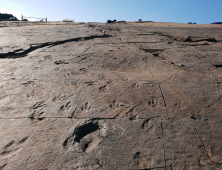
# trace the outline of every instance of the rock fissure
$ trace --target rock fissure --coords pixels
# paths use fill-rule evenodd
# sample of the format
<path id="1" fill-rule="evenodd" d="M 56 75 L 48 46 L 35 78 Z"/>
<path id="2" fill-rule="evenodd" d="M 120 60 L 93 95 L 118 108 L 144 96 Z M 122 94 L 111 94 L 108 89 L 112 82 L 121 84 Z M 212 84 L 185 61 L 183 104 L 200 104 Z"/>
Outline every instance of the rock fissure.
<path id="1" fill-rule="evenodd" d="M 211 159 L 211 158 L 207 150 L 206 146 L 203 141 L 200 135 L 200 134 L 195 126 L 194 127 L 194 128 L 202 144 L 202 146 L 203 146 L 206 153 L 210 161 L 214 164 L 218 165 L 222 165 L 222 163 L 217 163 Z"/>
<path id="2" fill-rule="evenodd" d="M 50 42 L 35 44 L 30 45 L 30 48 L 23 51 L 19 53 L 18 52 L 17 54 L 18 50 L 14 50 L 13 52 L 4 53 L 0 53 L 0 58 L 4 59 L 7 58 L 12 58 L 12 59 L 24 57 L 28 55 L 29 53 L 38 49 L 45 48 L 43 47 L 52 46 L 50 47 L 54 46 L 59 45 L 70 42 L 81 41 L 90 40 L 98 38 L 107 38 L 111 36 L 107 34 L 105 34 L 100 36 L 98 35 L 93 35 L 86 37 L 81 37 L 69 39 L 60 41 Z M 21 51 L 20 48 L 19 51 Z"/>
<path id="3" fill-rule="evenodd" d="M 222 66 L 222 64 L 218 65 L 213 65 L 217 68 L 221 68 Z"/>
<path id="4" fill-rule="evenodd" d="M 212 42 L 220 42 L 218 41 L 214 38 L 210 38 L 196 37 L 188 36 L 186 40 L 183 42 L 199 42 L 203 41 Z M 200 40 L 196 40 L 196 41 L 192 39 L 197 38 Z"/>
<path id="5" fill-rule="evenodd" d="M 204 149 L 210 161 L 213 163 L 212 159 L 211 158 L 208 153 L 206 146 L 203 141 L 196 127 L 194 125 L 194 128 L 201 142 L 204 147 Z"/>
<path id="6" fill-rule="evenodd" d="M 173 170 L 172 167 L 173 166 L 165 166 L 163 167 L 158 167 L 148 168 L 138 169 L 141 170 L 159 170 L 160 169 L 167 170 L 169 169 L 167 168 L 172 168 L 170 169 L 169 170 Z"/>
<path id="7" fill-rule="evenodd" d="M 199 42 L 203 41 L 212 42 L 221 42 L 219 41 L 218 41 L 214 38 L 207 38 L 201 37 L 187 36 L 186 38 L 184 37 L 178 38 L 180 37 L 176 37 L 172 35 L 168 35 L 161 32 L 152 32 L 156 35 L 163 36 L 165 36 L 171 39 L 181 42 Z M 196 39 L 198 40 L 193 40 Z"/>
<path id="8" fill-rule="evenodd" d="M 117 119 L 119 120 L 124 119 L 129 120 L 129 118 L 125 117 L 119 117 L 118 119 L 118 115 L 117 117 L 93 117 L 95 118 L 89 117 L 73 117 L 72 120 L 112 120 Z M 44 117 L 40 118 L 36 118 L 36 120 L 51 119 L 71 119 L 68 117 Z M 152 119 L 161 118 L 161 116 L 156 116 L 154 117 L 136 117 L 137 120 L 143 120 Z M 13 118 L 0 118 L 2 120 L 13 120 L 26 119 L 30 119 L 30 117 L 23 117 L 17 118 L 13 117 L 15 118 L 11 117 Z"/>
<path id="9" fill-rule="evenodd" d="M 5 169 L 3 168 L 6 167 L 7 163 L 3 164 L 5 165 L 0 166 L 0 170 L 1 170 Z"/>
<path id="10" fill-rule="evenodd" d="M 164 153 L 163 154 L 165 166 L 166 168 L 166 161 L 167 163 L 166 158 L 166 153 L 165 155 L 166 150 L 165 147 L 164 134 L 162 122 L 161 123 L 161 131 L 163 142 L 163 147 Z"/>
<path id="11" fill-rule="evenodd" d="M 142 42 L 126 42 L 126 44 L 131 44 L 129 43 L 136 44 L 143 43 L 141 44 L 146 43 L 159 43 L 163 41 L 152 42 L 142 41 L 144 42 L 140 41 Z"/>
<path id="12" fill-rule="evenodd" d="M 159 83 L 159 88 L 164 102 L 164 106 L 166 107 L 166 102 L 161 88 L 160 84 Z"/>
<path id="13" fill-rule="evenodd" d="M 148 49 L 140 48 L 140 50 L 142 50 L 146 52 L 146 53 L 150 53 L 151 54 L 155 57 L 157 57 L 164 60 L 168 60 L 167 59 L 161 56 L 161 53 L 165 51 L 167 49 Z"/>

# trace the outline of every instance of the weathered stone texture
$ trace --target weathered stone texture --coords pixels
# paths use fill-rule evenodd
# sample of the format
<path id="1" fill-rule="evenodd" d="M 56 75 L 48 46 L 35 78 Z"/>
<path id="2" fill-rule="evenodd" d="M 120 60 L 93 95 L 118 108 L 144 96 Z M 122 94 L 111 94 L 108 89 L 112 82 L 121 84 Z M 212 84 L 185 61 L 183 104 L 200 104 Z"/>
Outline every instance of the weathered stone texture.
<path id="1" fill-rule="evenodd" d="M 222 169 L 222 61 L 222 27 L 218 25 L 192 25 L 169 23 L 127 23 L 101 24 L 97 23 L 81 25 L 70 23 L 43 23 L 1 22 L 0 34 L 1 38 L 0 47 L 0 170 L 41 170 L 65 170 L 105 169 L 109 170 L 118 169 L 186 170 L 217 170 Z"/>

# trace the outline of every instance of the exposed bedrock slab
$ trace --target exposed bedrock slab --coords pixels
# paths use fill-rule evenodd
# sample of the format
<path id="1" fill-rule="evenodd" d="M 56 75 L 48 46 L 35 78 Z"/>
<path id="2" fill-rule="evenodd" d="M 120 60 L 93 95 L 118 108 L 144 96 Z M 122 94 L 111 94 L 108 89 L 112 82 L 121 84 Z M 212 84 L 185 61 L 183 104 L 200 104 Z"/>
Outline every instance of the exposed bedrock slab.
<path id="1" fill-rule="evenodd" d="M 0 170 L 34 170 L 38 169 L 51 170 L 68 170 L 105 169 L 109 170 L 118 169 L 187 170 L 217 170 L 222 169 L 222 131 L 221 127 L 222 117 L 222 57 L 221 52 L 222 48 L 221 25 L 193 25 L 169 23 L 118 23 L 112 24 L 92 23 L 81 25 L 70 23 L 63 23 L 1 22 L 0 63 Z"/>

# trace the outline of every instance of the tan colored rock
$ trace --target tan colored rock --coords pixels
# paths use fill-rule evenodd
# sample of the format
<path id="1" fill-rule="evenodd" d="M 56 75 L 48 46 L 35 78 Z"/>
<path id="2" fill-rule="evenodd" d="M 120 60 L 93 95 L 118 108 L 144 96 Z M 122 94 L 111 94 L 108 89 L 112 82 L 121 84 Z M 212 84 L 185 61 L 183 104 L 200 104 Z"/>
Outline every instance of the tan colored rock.
<path id="1" fill-rule="evenodd" d="M 136 23 L 123 23 L 106 24 L 98 23 L 88 24 L 62 23 L 48 23 L 0 22 L 0 36 L 1 34 L 0 52 L 0 170 L 34 170 L 38 169 L 51 170 L 66 170 L 105 169 L 109 170 L 118 169 L 188 170 L 207 170 L 222 169 L 222 131 L 221 127 L 222 93 L 222 62 L 221 25 L 193 25 L 170 23 L 154 23 L 150 22 Z"/>

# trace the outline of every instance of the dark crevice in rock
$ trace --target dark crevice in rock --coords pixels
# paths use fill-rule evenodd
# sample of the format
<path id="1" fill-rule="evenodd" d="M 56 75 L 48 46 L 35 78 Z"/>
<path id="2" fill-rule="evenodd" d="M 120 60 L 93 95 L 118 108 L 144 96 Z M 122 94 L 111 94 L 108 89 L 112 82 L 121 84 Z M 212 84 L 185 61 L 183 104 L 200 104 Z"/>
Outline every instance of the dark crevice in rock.
<path id="1" fill-rule="evenodd" d="M 87 151 L 90 147 L 93 141 L 91 138 L 90 140 L 89 140 L 82 142 L 82 146 L 81 147 L 82 151 L 87 152 Z"/>
<path id="2" fill-rule="evenodd" d="M 45 111 L 40 112 L 34 111 L 33 113 L 29 115 L 29 117 L 31 120 L 35 120 L 36 119 L 40 120 L 40 121 L 44 119 L 46 117 L 40 117 L 44 112 Z"/>
<path id="3" fill-rule="evenodd" d="M 63 146 L 66 147 L 68 144 L 69 138 L 68 138 L 63 142 Z"/>
<path id="4" fill-rule="evenodd" d="M 132 44 L 141 43 L 159 43 L 163 41 L 159 41 L 157 42 L 125 42 L 128 43 L 134 43 Z"/>
<path id="5" fill-rule="evenodd" d="M 99 125 L 98 124 L 93 122 L 89 122 L 88 124 L 85 124 L 76 128 L 74 131 L 75 136 L 74 141 L 79 142 L 80 142 L 80 140 L 89 134 L 93 132 L 98 130 L 99 129 Z"/>
<path id="6" fill-rule="evenodd" d="M 152 117 L 148 117 L 150 118 L 146 117 L 139 117 L 136 119 L 144 120 L 145 118 L 146 121 L 152 119 L 161 118 L 161 116 L 156 116 Z M 142 127 L 142 126 L 141 125 L 141 127 Z"/>
<path id="7" fill-rule="evenodd" d="M 4 148 L 7 148 L 13 145 L 15 141 L 16 140 L 13 140 L 6 145 L 5 146 Z"/>
<path id="8" fill-rule="evenodd" d="M 97 120 L 103 120 L 116 119 L 117 115 L 116 117 L 93 117 L 95 118 L 87 117 L 78 117 L 72 118 L 75 120 L 92 120 L 90 121 Z M 37 120 L 41 120 L 40 121 L 44 119 L 68 119 L 66 118 L 70 119 L 70 117 L 40 117 L 42 118 L 37 118 Z M 0 118 L 0 120 L 8 120 L 13 119 L 17 120 L 24 119 L 29 119 L 33 120 L 29 117 L 23 117 L 15 118 L 12 117 L 8 118 Z M 161 118 L 161 116 L 156 116 L 154 117 L 148 117 L 150 118 L 142 117 L 136 117 L 136 119 L 145 120 L 143 119 L 148 119 Z M 127 119 L 129 118 L 117 118 L 120 119 Z M 132 120 L 134 119 L 129 119 L 131 120 Z"/>
<path id="9" fill-rule="evenodd" d="M 146 52 L 152 53 L 163 52 L 165 50 L 163 49 L 144 49 L 140 48 Z"/>
<path id="10" fill-rule="evenodd" d="M 219 42 L 214 38 L 208 38 L 196 37 L 188 36 L 186 40 L 183 42 L 198 42 L 202 41 L 213 42 Z M 194 38 L 198 38 L 198 40 L 193 40 Z"/>
<path id="11" fill-rule="evenodd" d="M 217 163 L 213 161 L 211 162 L 217 165 L 222 165 L 222 163 Z"/>
<path id="12" fill-rule="evenodd" d="M 217 68 L 221 68 L 222 66 L 222 65 L 213 65 Z"/>
<path id="13" fill-rule="evenodd" d="M 42 118 L 36 118 L 40 121 L 41 121 L 47 117 L 40 117 Z"/>
<path id="14" fill-rule="evenodd" d="M 164 49 L 148 49 L 140 48 L 140 50 L 142 50 L 146 52 L 146 53 L 150 53 L 154 56 L 156 57 L 160 57 L 160 54 L 166 50 Z"/>
<path id="15" fill-rule="evenodd" d="M 176 39 L 172 36 L 164 34 L 161 32 L 152 32 L 154 35 L 165 36 L 171 39 L 178 40 Z"/>
<path id="16" fill-rule="evenodd" d="M 141 126 L 142 129 L 146 129 L 145 128 L 150 120 L 151 119 L 148 119 L 144 121 L 143 122 Z"/>
<path id="17" fill-rule="evenodd" d="M 112 36 L 108 34 L 105 34 L 100 36 L 98 35 L 93 35 L 86 37 L 81 37 L 69 39 L 60 41 L 50 42 L 36 44 L 30 45 L 30 48 L 19 53 L 16 52 L 23 50 L 22 49 L 18 49 L 12 52 L 4 53 L 0 53 L 0 58 L 10 58 L 14 59 L 24 57 L 26 56 L 31 52 L 35 50 L 39 49 L 49 46 L 53 47 L 52 46 L 60 45 L 65 43 L 77 41 L 88 40 L 99 38 L 106 38 Z"/>
<path id="18" fill-rule="evenodd" d="M 182 64 L 178 64 L 174 62 L 169 63 L 180 67 L 184 67 L 186 66 Z"/>
<path id="19" fill-rule="evenodd" d="M 90 144 L 91 142 L 87 143 L 85 143 L 83 147 L 83 151 L 85 152 Z"/>
<path id="20" fill-rule="evenodd" d="M 205 46 L 210 44 L 207 43 L 199 44 L 193 43 L 189 43 L 191 44 L 187 44 L 184 46 Z"/>
<path id="21" fill-rule="evenodd" d="M 23 143 L 30 137 L 28 136 L 19 141 L 19 144 Z"/>
<path id="22" fill-rule="evenodd" d="M 69 64 L 69 62 L 64 60 L 61 60 L 53 62 L 58 65 L 61 64 Z"/>
<path id="23" fill-rule="evenodd" d="M 67 148 L 67 146 L 72 145 L 76 142 L 80 143 L 81 139 L 82 139 L 86 136 L 98 130 L 99 130 L 99 126 L 97 122 L 91 121 L 87 123 L 76 127 L 74 130 L 73 134 L 72 134 L 68 137 L 66 139 L 63 143 L 64 144 L 62 144 L 64 148 Z M 86 148 L 86 150 L 91 142 L 90 140 L 87 145 L 87 143 L 84 144 L 83 149 L 83 151 L 85 147 Z"/>
<path id="24" fill-rule="evenodd" d="M 189 36 L 185 38 L 184 37 L 178 38 L 180 37 L 176 37 L 162 33 L 163 32 L 152 32 L 155 34 L 161 36 L 165 36 L 171 39 L 182 42 L 199 42 L 203 41 L 212 42 L 220 42 L 218 41 L 214 38 L 209 38 L 199 37 L 195 37 Z M 196 39 L 198 40 L 193 40 Z"/>
<path id="25" fill-rule="evenodd" d="M 106 118 L 100 117 L 92 117 L 94 118 L 89 117 L 85 118 L 76 118 L 79 119 L 84 119 L 97 120 L 105 120 L 112 119 L 116 119 L 116 118 L 118 115 L 114 117 L 104 117 Z"/>
<path id="26" fill-rule="evenodd" d="M 162 121 L 161 123 L 161 127 L 162 135 L 163 143 L 164 155 L 163 154 L 164 158 L 165 166 L 166 168 L 166 161 L 165 150 L 165 146 L 164 135 Z"/>
<path id="27" fill-rule="evenodd" d="M 21 48 L 16 50 L 13 52 L 17 52 L 25 50 Z"/>
<path id="28" fill-rule="evenodd" d="M 3 169 L 7 164 L 6 162 L 4 165 L 0 166 L 0 170 L 4 170 Z"/>
<path id="29" fill-rule="evenodd" d="M 155 33 L 151 33 L 149 34 L 137 34 L 138 36 L 142 36 L 151 35 L 155 35 Z"/>
<path id="30" fill-rule="evenodd" d="M 138 152 L 134 155 L 133 159 L 135 159 L 140 158 L 141 154 L 140 156 L 140 152 Z"/>
<path id="31" fill-rule="evenodd" d="M 164 170 L 168 170 L 168 168 L 172 168 L 169 170 L 173 170 L 172 167 L 172 165 L 168 166 L 160 167 L 148 168 L 144 168 L 139 170 L 157 170 L 161 169 Z M 192 168 L 192 165 L 191 166 Z"/>

